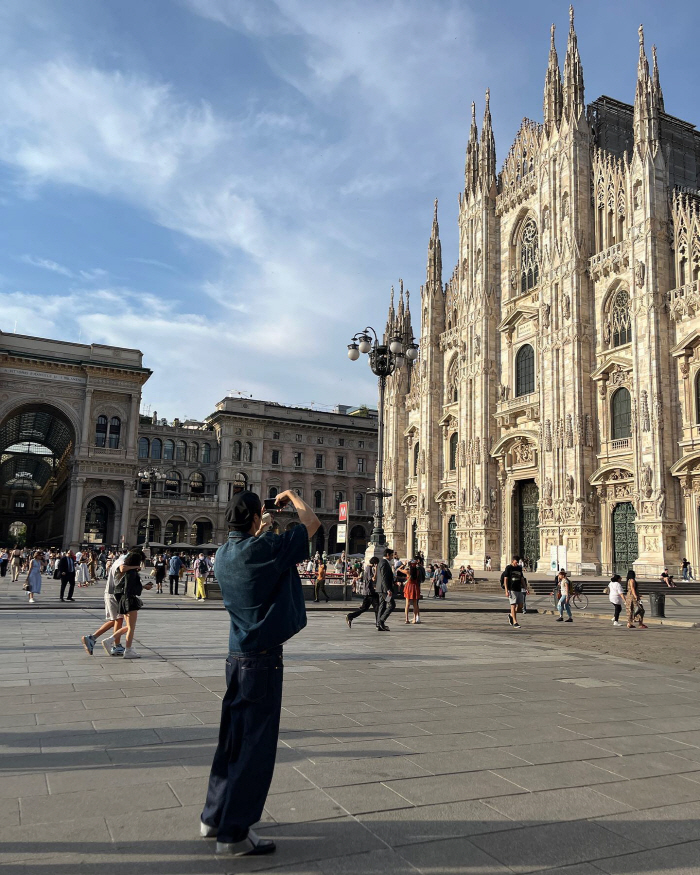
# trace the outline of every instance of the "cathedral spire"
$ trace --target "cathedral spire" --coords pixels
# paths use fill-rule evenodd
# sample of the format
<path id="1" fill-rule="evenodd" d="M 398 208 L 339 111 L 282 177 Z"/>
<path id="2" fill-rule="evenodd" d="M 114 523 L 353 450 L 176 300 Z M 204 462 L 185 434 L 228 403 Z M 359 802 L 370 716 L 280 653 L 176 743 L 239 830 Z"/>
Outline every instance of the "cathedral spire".
<path id="1" fill-rule="evenodd" d="M 394 298 L 394 285 L 391 286 L 390 302 L 386 326 L 386 336 L 388 337 L 392 335 L 393 331 L 393 326 L 395 321 Z"/>
<path id="2" fill-rule="evenodd" d="M 562 81 L 555 44 L 555 24 L 552 24 L 548 67 L 545 82 L 543 107 L 544 111 L 544 123 L 547 134 L 551 134 L 552 130 L 559 127 L 562 115 L 563 99 Z"/>
<path id="3" fill-rule="evenodd" d="M 655 153 L 659 144 L 659 104 L 660 86 L 657 94 L 649 72 L 649 65 L 645 49 L 643 24 L 639 26 L 639 55 L 634 107 L 634 134 L 635 144 L 642 153 L 647 146 Z M 658 79 L 658 68 L 655 67 L 655 74 Z"/>
<path id="4" fill-rule="evenodd" d="M 465 173 L 465 188 L 467 192 L 474 191 L 478 177 L 479 152 L 478 131 L 476 121 L 476 113 L 475 102 L 471 103 L 471 123 L 470 134 L 467 149 Z"/>
<path id="5" fill-rule="evenodd" d="M 399 280 L 400 288 L 400 296 L 398 308 L 397 313 L 397 322 L 401 328 L 400 324 L 403 320 L 404 314 L 404 295 L 403 280 L 401 279 Z"/>
<path id="6" fill-rule="evenodd" d="M 658 65 L 656 44 L 652 46 L 653 64 L 652 89 L 656 104 L 659 112 L 665 112 L 663 93 L 661 88 Z"/>
<path id="7" fill-rule="evenodd" d="M 577 43 L 577 38 L 574 26 L 574 8 L 570 5 L 569 10 L 570 24 L 567 45 L 567 50 L 564 67 L 563 99 L 564 111 L 569 121 L 577 122 L 584 110 L 584 92 L 583 71 Z"/>
<path id="8" fill-rule="evenodd" d="M 496 163 L 495 142 L 493 133 L 490 106 L 490 91 L 487 87 L 486 94 L 485 107 L 481 138 L 479 165 L 479 175 L 482 186 L 485 191 L 490 191 L 491 187 L 495 182 L 496 170 Z"/>
<path id="9" fill-rule="evenodd" d="M 432 229 L 428 248 L 427 275 L 426 288 L 431 294 L 442 289 L 442 271 L 441 244 L 439 236 L 438 211 L 438 201 L 436 197 L 434 205 L 434 211 Z"/>

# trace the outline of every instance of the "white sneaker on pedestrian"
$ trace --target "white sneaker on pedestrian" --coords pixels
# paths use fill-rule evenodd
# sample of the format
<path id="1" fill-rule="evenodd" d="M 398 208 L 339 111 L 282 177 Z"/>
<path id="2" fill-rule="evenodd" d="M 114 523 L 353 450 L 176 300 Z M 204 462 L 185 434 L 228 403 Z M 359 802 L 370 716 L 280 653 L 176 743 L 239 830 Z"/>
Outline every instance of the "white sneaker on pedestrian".
<path id="1" fill-rule="evenodd" d="M 421 620 L 419 615 L 418 617 L 415 618 L 414 621 L 415 624 L 421 624 Z"/>
<path id="2" fill-rule="evenodd" d="M 613 625 L 615 626 L 619 626 L 622 624 L 619 621 L 613 620 Z"/>
<path id="3" fill-rule="evenodd" d="M 142 657 L 135 651 L 133 647 L 129 648 L 126 648 L 123 657 L 125 659 L 138 659 Z"/>
<path id="4" fill-rule="evenodd" d="M 217 841 L 216 848 L 216 854 L 227 854 L 239 856 L 256 855 L 268 854 L 274 852 L 276 848 L 275 842 L 268 839 L 264 839 L 259 836 L 250 828 L 247 837 L 240 842 L 232 843 L 223 843 Z"/>

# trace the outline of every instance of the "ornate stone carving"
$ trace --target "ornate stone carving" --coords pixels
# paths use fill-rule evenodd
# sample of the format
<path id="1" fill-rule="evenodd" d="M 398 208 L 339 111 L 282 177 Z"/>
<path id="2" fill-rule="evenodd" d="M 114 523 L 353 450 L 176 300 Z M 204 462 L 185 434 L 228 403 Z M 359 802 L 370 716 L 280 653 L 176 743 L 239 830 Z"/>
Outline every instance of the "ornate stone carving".
<path id="1" fill-rule="evenodd" d="M 573 433 L 572 420 L 572 416 L 570 413 L 566 415 L 566 448 L 572 448 L 574 444 Z"/>
<path id="2" fill-rule="evenodd" d="M 645 265 L 642 261 L 637 259 L 635 262 L 635 280 L 637 285 L 641 288 L 645 285 L 645 273 L 646 272 Z"/>
<path id="3" fill-rule="evenodd" d="M 530 442 L 523 438 L 521 438 L 513 444 L 511 452 L 512 452 L 513 460 L 515 464 L 531 464 L 534 460 L 534 449 Z"/>
<path id="4" fill-rule="evenodd" d="M 562 306 L 563 314 L 564 318 L 568 320 L 571 315 L 571 303 L 570 298 L 568 294 L 564 294 L 562 301 Z"/>
<path id="5" fill-rule="evenodd" d="M 550 304 L 543 304 L 540 309 L 540 317 L 541 327 L 544 329 L 549 329 L 550 325 L 551 313 L 551 308 Z"/>
<path id="6" fill-rule="evenodd" d="M 544 501 L 547 506 L 551 506 L 552 502 L 553 488 L 553 484 L 551 478 L 547 477 L 545 480 L 544 489 Z"/>
<path id="7" fill-rule="evenodd" d="M 650 431 L 650 417 L 648 403 L 648 394 L 646 390 L 641 390 L 641 419 L 642 431 L 646 432 Z"/>
<path id="8" fill-rule="evenodd" d="M 648 499 L 651 496 L 652 492 L 653 474 L 651 466 L 647 463 L 644 466 L 642 470 L 642 486 L 644 494 Z"/>
<path id="9" fill-rule="evenodd" d="M 545 451 L 550 452 L 552 451 L 552 433 L 551 420 L 547 418 L 544 425 L 544 443 Z"/>

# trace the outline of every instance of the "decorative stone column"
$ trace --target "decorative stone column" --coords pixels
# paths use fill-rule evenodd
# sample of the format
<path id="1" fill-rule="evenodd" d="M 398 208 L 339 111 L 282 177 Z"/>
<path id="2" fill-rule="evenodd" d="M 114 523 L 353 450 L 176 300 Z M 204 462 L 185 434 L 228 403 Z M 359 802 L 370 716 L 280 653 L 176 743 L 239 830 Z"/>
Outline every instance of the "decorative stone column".
<path id="1" fill-rule="evenodd" d="M 77 477 L 71 487 L 71 493 L 73 493 L 72 510 L 70 548 L 74 550 L 80 545 L 84 531 L 84 524 L 83 501 L 85 481 L 85 477 Z"/>

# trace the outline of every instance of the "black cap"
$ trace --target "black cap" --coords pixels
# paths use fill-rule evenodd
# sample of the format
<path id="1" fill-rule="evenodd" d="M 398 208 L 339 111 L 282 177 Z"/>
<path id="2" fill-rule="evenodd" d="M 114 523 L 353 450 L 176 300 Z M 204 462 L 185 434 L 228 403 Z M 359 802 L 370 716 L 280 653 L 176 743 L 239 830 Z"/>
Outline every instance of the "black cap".
<path id="1" fill-rule="evenodd" d="M 247 532 L 251 527 L 255 515 L 261 515 L 262 507 L 261 501 L 259 497 L 256 493 L 249 491 L 244 491 L 234 495 L 227 505 L 225 515 L 226 522 L 231 530 Z"/>

